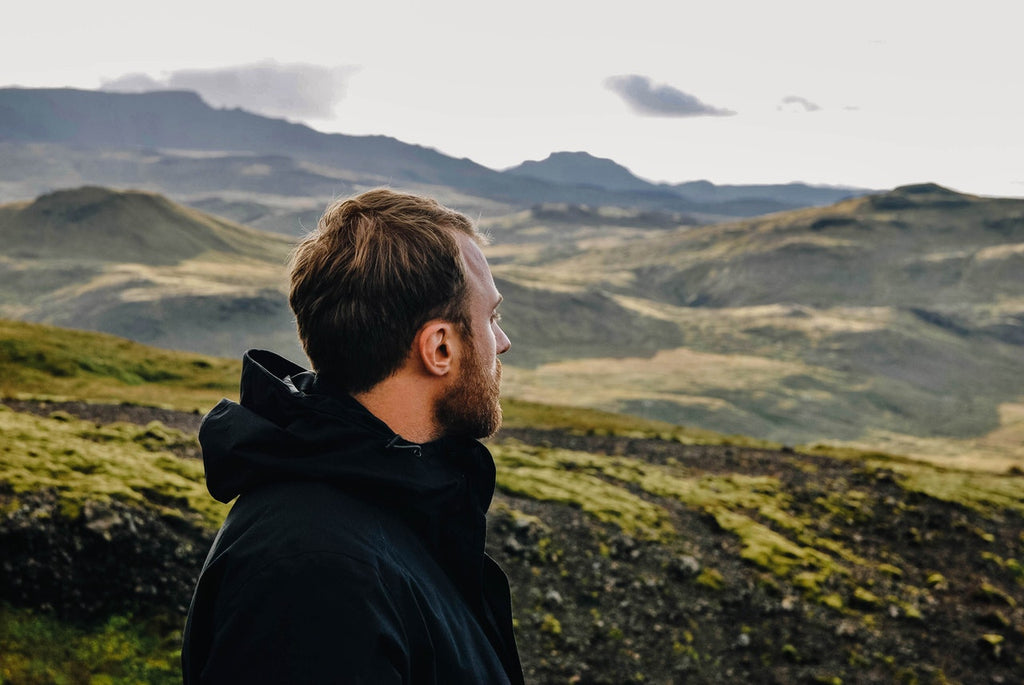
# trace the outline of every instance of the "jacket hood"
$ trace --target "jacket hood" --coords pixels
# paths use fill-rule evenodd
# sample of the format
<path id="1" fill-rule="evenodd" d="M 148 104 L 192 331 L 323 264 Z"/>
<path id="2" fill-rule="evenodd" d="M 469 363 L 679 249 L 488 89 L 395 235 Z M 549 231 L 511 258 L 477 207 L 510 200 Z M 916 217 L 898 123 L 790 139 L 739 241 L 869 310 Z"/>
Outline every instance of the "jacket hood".
<path id="1" fill-rule="evenodd" d="M 461 493 L 470 495 L 479 511 L 487 511 L 494 488 L 495 467 L 488 451 L 476 439 L 449 437 L 423 444 L 407 442 L 345 392 L 341 392 L 315 374 L 269 351 L 249 350 L 243 357 L 239 403 L 223 399 L 204 418 L 199 432 L 209 492 L 223 503 L 258 485 L 289 480 L 315 480 L 331 482 L 363 496 L 400 497 L 405 501 L 427 502 L 449 500 Z"/>

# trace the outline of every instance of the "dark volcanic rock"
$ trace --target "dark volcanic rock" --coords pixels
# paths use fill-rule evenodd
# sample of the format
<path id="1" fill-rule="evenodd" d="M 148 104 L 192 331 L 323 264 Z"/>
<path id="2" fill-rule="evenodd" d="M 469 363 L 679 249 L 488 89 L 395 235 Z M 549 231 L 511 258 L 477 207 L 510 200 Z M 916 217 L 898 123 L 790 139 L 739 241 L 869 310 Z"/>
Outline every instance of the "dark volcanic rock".
<path id="1" fill-rule="evenodd" d="M 212 533 L 182 520 L 116 502 L 102 503 L 88 502 L 77 512 L 63 511 L 54 493 L 43 491 L 16 494 L 0 491 L 0 537 L 3 560 L 0 566 L 0 597 L 17 606 L 36 607 L 70 619 L 89 621 L 117 613 L 167 613 L 185 615 L 197 575 L 212 539 Z"/>

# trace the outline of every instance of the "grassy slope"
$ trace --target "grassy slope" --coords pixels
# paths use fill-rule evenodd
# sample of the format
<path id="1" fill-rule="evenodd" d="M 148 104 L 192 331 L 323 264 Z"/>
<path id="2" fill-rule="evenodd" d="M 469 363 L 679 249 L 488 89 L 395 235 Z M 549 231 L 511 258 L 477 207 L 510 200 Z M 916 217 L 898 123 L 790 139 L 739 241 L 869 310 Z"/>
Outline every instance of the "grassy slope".
<path id="1" fill-rule="evenodd" d="M 130 402 L 149 403 L 185 411 L 206 410 L 223 396 L 237 396 L 239 362 L 207 356 L 163 350 L 143 345 L 114 336 L 0 319 L 0 396 L 27 398 L 71 398 L 105 402 Z"/>
<path id="2" fill-rule="evenodd" d="M 91 402 L 130 402 L 186 411 L 205 411 L 223 397 L 237 398 L 240 361 L 160 349 L 110 335 L 37 324 L 0 319 L 0 398 L 65 400 L 79 399 Z M 682 442 L 729 443 L 763 445 L 770 444 L 740 436 L 727 436 L 709 431 L 579 407 L 545 405 L 512 399 L 505 402 L 505 423 L 512 427 L 528 426 L 573 431 L 600 431 L 642 437 L 665 437 Z"/>
<path id="3" fill-rule="evenodd" d="M 950 459 L 988 461 L 997 469 L 1024 464 L 1024 422 L 1020 413 L 1021 395 L 1017 380 L 1024 372 L 1024 359 L 1019 348 L 980 337 L 967 337 L 927 324 L 912 314 L 883 308 L 841 308 L 822 310 L 782 305 L 721 310 L 682 308 L 661 304 L 656 313 L 678 323 L 685 347 L 659 352 L 649 357 L 576 359 L 506 370 L 506 389 L 510 395 L 544 403 L 575 403 L 702 426 L 729 433 L 749 433 L 789 444 L 828 441 L 890 450 L 948 464 Z M 655 307 L 628 298 L 630 306 Z"/>
<path id="4" fill-rule="evenodd" d="M 729 682 L 729 668 L 737 678 L 800 680 L 921 678 L 923 682 L 970 681 L 976 665 L 1007 677 L 1024 666 L 1016 646 L 1024 641 L 1024 496 L 1019 477 L 938 468 L 875 453 L 820 451 L 818 455 L 772 451 L 767 444 L 696 432 L 596 411 L 508 402 L 508 431 L 492 446 L 499 469 L 499 494 L 492 519 L 491 546 L 513 579 L 522 646 L 533 682 L 562 682 L 578 674 L 594 682 L 628 682 L 671 674 L 701 682 Z M 55 492 L 59 502 L 47 516 L 72 522 L 90 507 L 115 502 L 212 530 L 225 509 L 204 497 L 199 466 L 167 452 L 194 438 L 159 426 L 99 425 L 60 414 L 38 417 L 0 410 L 4 441 L 1 501 L 6 515 L 22 510 L 35 490 Z M 109 400 L 131 390 L 137 402 L 185 407 L 222 395 L 238 370 L 234 362 L 164 352 L 103 336 L 8 322 L 0 340 L 18 339 L 20 360 L 0 357 L 6 393 L 33 393 L 41 387 L 58 389 L 61 396 Z M 1 674 L 13 682 L 81 681 L 84 673 L 109 673 L 115 678 L 173 679 L 174 644 L 158 616 L 150 627 L 119 614 L 88 624 L 67 625 L 23 609 L 0 610 Z M 745 662 L 733 643 L 741 633 L 757 660 Z"/>
<path id="5" fill-rule="evenodd" d="M 152 516 L 180 522 L 177 527 L 208 529 L 219 524 L 226 511 L 206 494 L 200 463 L 175 457 L 170 450 L 195 443 L 195 438 L 155 422 L 145 427 L 126 424 L 99 425 L 58 412 L 44 418 L 0 409 L 0 508 L 7 517 L 24 510 L 53 521 L 57 532 L 89 511 L 91 525 L 103 525 L 104 519 L 119 521 L 125 510 L 109 510 L 112 503 L 151 512 Z M 144 403 L 190 411 L 207 408 L 221 396 L 237 394 L 238 362 L 160 350 L 110 336 L 0 320 L 0 396 Z M 180 618 L 159 612 L 140 617 L 118 613 L 94 621 L 68 623 L 55 618 L 49 612 L 9 606 L 6 596 L 0 604 L 0 681 L 13 683 L 94 682 L 96 676 L 113 683 L 145 682 L 164 683 L 180 682 L 178 659 Z M 40 492 L 52 492 L 56 497 L 52 510 L 33 502 Z"/>

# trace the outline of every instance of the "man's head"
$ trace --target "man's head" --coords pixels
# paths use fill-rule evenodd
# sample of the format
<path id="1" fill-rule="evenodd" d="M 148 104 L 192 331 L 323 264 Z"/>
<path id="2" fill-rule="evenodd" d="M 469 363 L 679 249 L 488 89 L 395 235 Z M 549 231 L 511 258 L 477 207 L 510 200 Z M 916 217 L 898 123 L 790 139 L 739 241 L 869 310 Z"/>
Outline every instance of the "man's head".
<path id="1" fill-rule="evenodd" d="M 446 208 L 431 199 L 379 189 L 334 204 L 323 214 L 316 230 L 299 244 L 293 255 L 290 300 L 303 346 L 315 370 L 351 394 L 366 393 L 404 367 L 431 322 L 441 322 L 440 331 L 449 335 L 438 343 L 453 342 L 443 350 L 458 348 L 480 354 L 478 373 L 501 375 L 496 356 L 507 349 L 508 341 L 491 318 L 500 299 L 479 246 L 484 242 L 466 216 Z M 454 382 L 472 371 L 465 356 L 456 361 L 458 372 L 437 380 L 444 393 L 455 392 Z M 438 410 L 438 415 L 452 418 L 449 411 Z M 490 353 L 491 361 L 481 358 Z"/>

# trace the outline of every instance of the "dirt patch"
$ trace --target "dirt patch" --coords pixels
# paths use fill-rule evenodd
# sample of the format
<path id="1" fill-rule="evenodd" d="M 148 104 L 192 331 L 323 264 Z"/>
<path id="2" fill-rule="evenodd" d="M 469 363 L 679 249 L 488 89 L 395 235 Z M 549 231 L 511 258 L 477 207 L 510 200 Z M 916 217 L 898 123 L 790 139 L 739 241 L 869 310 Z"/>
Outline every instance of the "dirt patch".
<path id="1" fill-rule="evenodd" d="M 0 402 L 14 410 L 44 416 L 61 411 L 81 419 L 103 424 L 125 422 L 146 425 L 153 421 L 158 421 L 169 427 L 186 432 L 194 433 L 198 431 L 203 416 L 197 412 L 184 412 L 125 403 L 119 404 L 91 403 L 79 401 L 58 402 L 29 400 L 19 400 L 4 398 Z"/>

